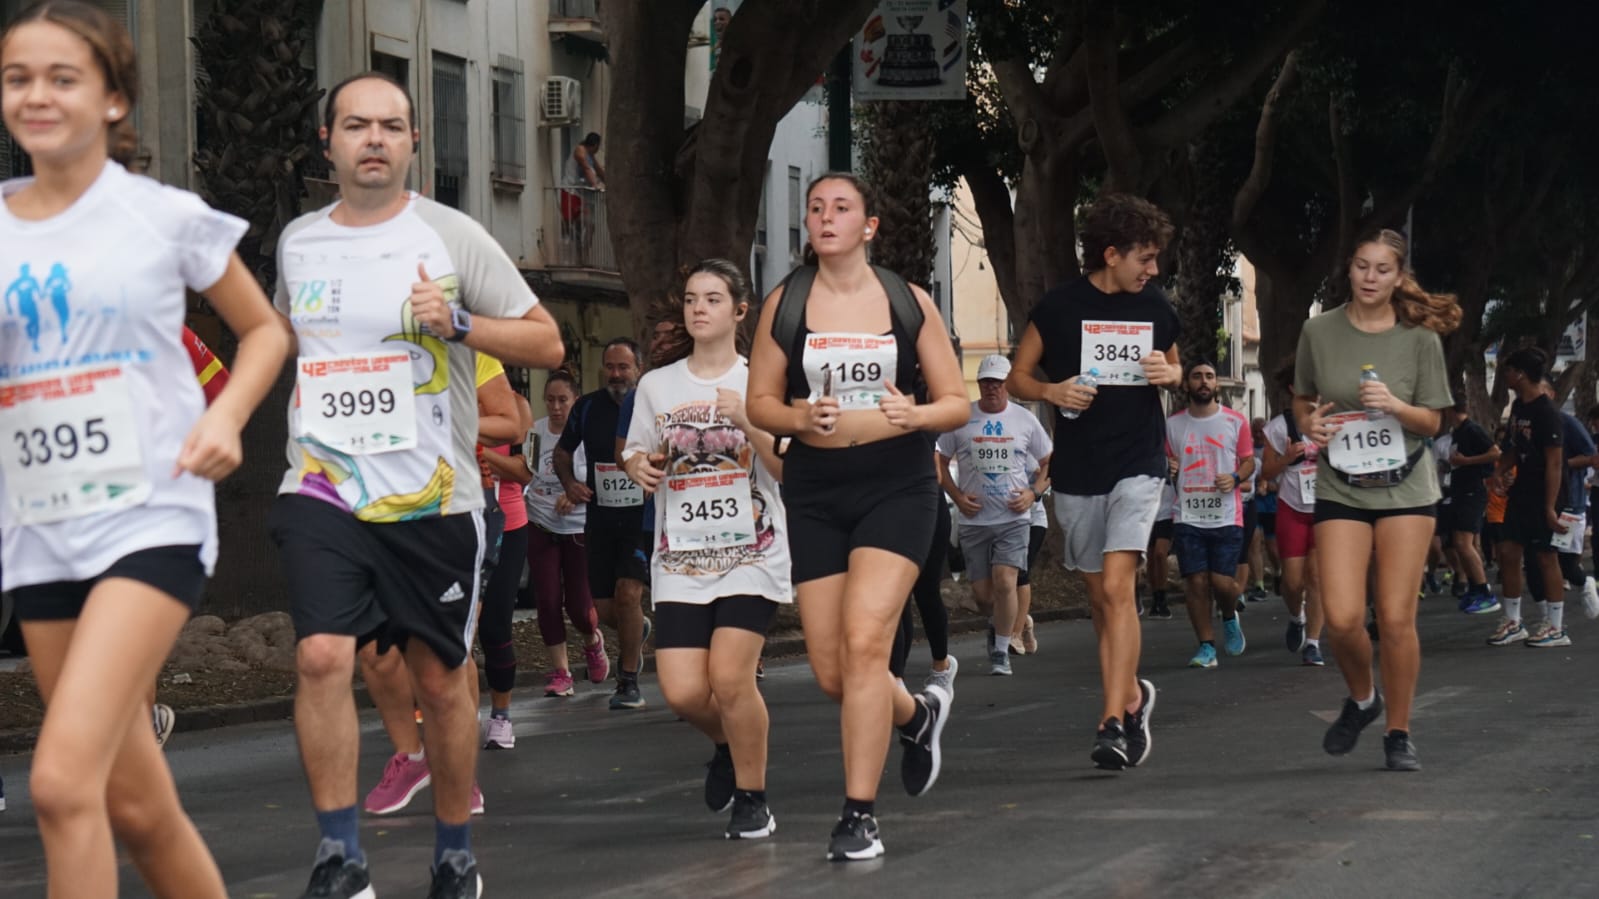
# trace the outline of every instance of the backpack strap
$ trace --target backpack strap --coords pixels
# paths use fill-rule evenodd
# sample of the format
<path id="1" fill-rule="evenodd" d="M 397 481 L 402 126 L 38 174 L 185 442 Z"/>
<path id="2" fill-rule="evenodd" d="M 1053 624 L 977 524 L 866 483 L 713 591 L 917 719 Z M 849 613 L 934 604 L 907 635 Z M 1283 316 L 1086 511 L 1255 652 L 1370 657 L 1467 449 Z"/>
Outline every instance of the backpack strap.
<path id="1" fill-rule="evenodd" d="M 1297 425 L 1296 417 L 1291 408 L 1283 413 L 1287 433 L 1290 443 L 1295 443 L 1302 442 L 1302 437 Z"/>
<path id="2" fill-rule="evenodd" d="M 785 278 L 780 303 L 772 322 L 772 336 L 786 354 L 791 353 L 794 343 L 804 326 L 806 302 L 817 272 L 816 266 L 798 266 Z"/>
<path id="3" fill-rule="evenodd" d="M 873 265 L 873 270 L 884 288 L 890 302 L 890 309 L 893 320 L 899 323 L 913 341 L 918 337 L 925 320 L 925 315 L 909 285 L 900 275 L 885 267 Z"/>

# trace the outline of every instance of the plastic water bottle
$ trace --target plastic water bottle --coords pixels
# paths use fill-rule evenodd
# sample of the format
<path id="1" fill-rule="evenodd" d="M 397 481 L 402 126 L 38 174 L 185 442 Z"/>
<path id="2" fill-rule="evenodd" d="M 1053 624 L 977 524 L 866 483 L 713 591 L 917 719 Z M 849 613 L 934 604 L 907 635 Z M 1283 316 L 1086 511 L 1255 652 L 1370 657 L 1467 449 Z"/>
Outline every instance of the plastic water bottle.
<path id="1" fill-rule="evenodd" d="M 1362 366 L 1359 380 L 1363 384 L 1369 382 L 1380 382 L 1380 377 L 1375 369 L 1374 365 L 1366 364 Z M 1374 420 L 1382 417 L 1385 414 L 1379 410 L 1372 409 L 1368 409 L 1366 414 L 1368 420 Z"/>
<path id="2" fill-rule="evenodd" d="M 1099 372 L 1098 368 L 1092 368 L 1085 374 L 1079 375 L 1076 379 L 1076 383 L 1081 386 L 1097 389 L 1099 385 L 1098 378 Z M 1064 408 L 1059 408 L 1060 415 L 1064 418 L 1074 420 L 1080 416 L 1080 410 Z"/>

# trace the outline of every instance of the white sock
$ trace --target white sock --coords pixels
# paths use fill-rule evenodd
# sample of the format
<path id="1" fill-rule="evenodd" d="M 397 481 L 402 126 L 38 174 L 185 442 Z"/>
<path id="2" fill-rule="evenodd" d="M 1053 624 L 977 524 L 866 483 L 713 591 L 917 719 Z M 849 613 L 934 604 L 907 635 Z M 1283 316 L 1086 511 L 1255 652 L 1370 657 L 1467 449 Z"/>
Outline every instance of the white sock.
<path id="1" fill-rule="evenodd" d="M 1319 638 L 1307 638 L 1305 643 L 1309 646 L 1313 646 L 1319 648 Z"/>
<path id="2" fill-rule="evenodd" d="M 1301 613 L 1291 618 L 1292 621 L 1302 625 L 1306 623 L 1306 614 L 1302 611 Z"/>
<path id="3" fill-rule="evenodd" d="M 1547 620 L 1551 627 L 1558 631 L 1563 629 L 1563 619 L 1564 601 L 1559 602 L 1549 602 L 1547 605 Z"/>
<path id="4" fill-rule="evenodd" d="M 413 754 L 407 754 L 408 760 L 412 762 L 419 762 L 425 760 L 425 749 Z"/>
<path id="5" fill-rule="evenodd" d="M 1520 621 L 1522 600 L 1518 597 L 1510 597 L 1506 596 L 1501 598 L 1504 614 L 1507 619 L 1513 621 Z"/>
<path id="6" fill-rule="evenodd" d="M 1010 636 L 996 632 L 991 648 L 991 652 L 999 653 L 1001 652 L 1008 653 L 1010 642 Z"/>
<path id="7" fill-rule="evenodd" d="M 1375 702 L 1376 696 L 1375 690 L 1371 695 L 1364 700 L 1357 701 L 1357 707 L 1362 710 L 1366 710 L 1372 707 Z"/>
<path id="8" fill-rule="evenodd" d="M 1550 603 L 1546 600 L 1538 600 L 1536 603 L 1540 616 L 1540 620 L 1544 622 L 1549 622 L 1549 609 Z"/>

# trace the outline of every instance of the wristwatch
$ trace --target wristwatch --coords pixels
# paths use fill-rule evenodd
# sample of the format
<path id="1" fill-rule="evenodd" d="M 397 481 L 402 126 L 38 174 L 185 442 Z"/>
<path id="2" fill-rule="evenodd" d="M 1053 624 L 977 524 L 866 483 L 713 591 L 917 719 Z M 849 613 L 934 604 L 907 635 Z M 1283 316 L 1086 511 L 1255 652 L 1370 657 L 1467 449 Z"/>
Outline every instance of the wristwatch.
<path id="1" fill-rule="evenodd" d="M 451 322 L 454 334 L 445 339 L 449 342 L 462 342 L 472 329 L 472 316 L 467 310 L 453 306 L 451 314 Z"/>

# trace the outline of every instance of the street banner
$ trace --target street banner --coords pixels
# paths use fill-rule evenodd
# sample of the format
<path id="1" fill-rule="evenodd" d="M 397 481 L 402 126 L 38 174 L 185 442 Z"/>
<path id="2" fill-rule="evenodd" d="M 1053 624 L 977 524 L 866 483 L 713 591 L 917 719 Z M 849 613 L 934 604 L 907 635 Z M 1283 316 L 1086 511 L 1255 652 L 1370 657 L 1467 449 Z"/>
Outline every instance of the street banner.
<path id="1" fill-rule="evenodd" d="M 966 0 L 882 0 L 854 41 L 852 92 L 856 101 L 901 100 L 963 100 L 967 95 L 966 80 Z"/>

